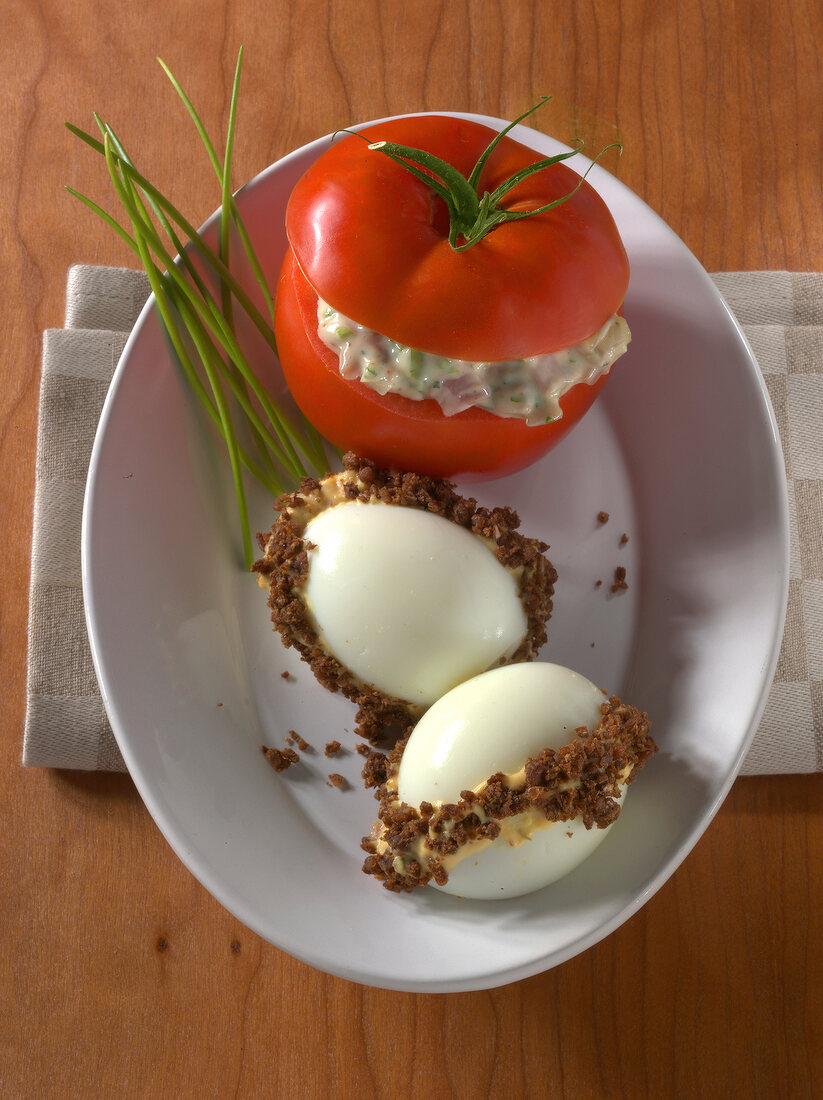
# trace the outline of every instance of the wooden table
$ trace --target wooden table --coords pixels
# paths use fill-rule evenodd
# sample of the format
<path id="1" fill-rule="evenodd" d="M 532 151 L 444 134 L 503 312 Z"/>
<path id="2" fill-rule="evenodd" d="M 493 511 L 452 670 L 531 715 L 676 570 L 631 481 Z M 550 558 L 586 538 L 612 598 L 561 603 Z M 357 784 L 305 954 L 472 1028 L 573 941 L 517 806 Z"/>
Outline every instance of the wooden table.
<path id="1" fill-rule="evenodd" d="M 206 161 L 193 163 L 191 130 L 153 59 L 158 52 L 172 65 L 215 132 L 224 128 L 231 72 L 239 43 L 247 48 L 235 165 L 240 182 L 288 150 L 345 123 L 411 110 L 460 108 L 511 118 L 548 91 L 561 105 L 543 126 L 568 139 L 570 104 L 593 143 L 619 135 L 626 147 L 618 175 L 670 224 L 708 269 L 820 269 L 823 246 L 821 127 L 823 11 L 813 0 L 662 3 L 658 0 L 462 2 L 201 0 L 198 5 L 151 0 L 129 6 L 109 0 L 4 0 L 1 218 L 3 371 L 0 424 L 2 504 L 2 763 L 0 767 L 0 1094 L 5 1097 L 243 1097 L 504 1096 L 600 1097 L 819 1096 L 823 1087 L 823 776 L 740 779 L 693 855 L 646 907 L 606 941 L 547 974 L 488 993 L 426 996 L 373 991 L 316 972 L 256 938 L 218 905 L 176 860 L 126 777 L 21 769 L 27 601 L 35 429 L 41 332 L 62 324 L 66 270 L 71 262 L 127 264 L 131 259 L 119 242 L 61 189 L 66 182 L 106 195 L 103 169 L 61 126 L 66 118 L 88 126 L 95 108 L 110 120 L 156 179 L 199 221 L 217 205 Z"/>

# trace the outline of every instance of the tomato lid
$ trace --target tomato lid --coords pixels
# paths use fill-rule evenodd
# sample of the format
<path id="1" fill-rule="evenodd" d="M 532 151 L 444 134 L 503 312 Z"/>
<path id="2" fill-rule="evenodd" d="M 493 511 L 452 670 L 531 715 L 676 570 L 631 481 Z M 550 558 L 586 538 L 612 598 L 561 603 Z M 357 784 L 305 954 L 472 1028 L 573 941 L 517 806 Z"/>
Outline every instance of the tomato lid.
<path id="1" fill-rule="evenodd" d="M 455 251 L 448 242 L 448 213 L 444 201 L 411 173 L 368 144 L 383 140 L 423 149 L 456 166 L 467 178 L 495 133 L 479 123 L 447 116 L 419 115 L 383 122 L 335 142 L 303 175 L 292 192 L 286 212 L 286 233 L 298 264 L 320 298 L 351 319 L 408 346 L 449 357 L 477 361 L 523 358 L 572 346 L 593 335 L 621 306 L 628 285 L 629 263 L 612 216 L 597 192 L 585 181 L 571 198 L 548 212 L 501 224 L 465 251 Z M 581 177 L 561 162 L 529 176 L 508 193 L 499 205 L 511 211 L 534 209 L 570 193 Z M 490 155 L 478 181 L 478 195 L 491 191 L 520 170 L 542 159 L 540 154 L 505 136 Z"/>

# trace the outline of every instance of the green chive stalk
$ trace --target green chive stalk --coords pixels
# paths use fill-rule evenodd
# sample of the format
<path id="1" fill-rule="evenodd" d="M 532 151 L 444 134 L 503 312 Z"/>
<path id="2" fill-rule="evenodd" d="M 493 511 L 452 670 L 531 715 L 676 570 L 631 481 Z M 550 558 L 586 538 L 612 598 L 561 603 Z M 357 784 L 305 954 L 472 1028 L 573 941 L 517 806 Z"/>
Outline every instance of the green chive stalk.
<path id="1" fill-rule="evenodd" d="M 273 328 L 273 298 L 231 189 L 231 169 L 243 51 L 241 46 L 234 75 L 224 155 L 222 161 L 190 99 L 165 63 L 159 62 L 193 122 L 215 172 L 221 195 L 218 248 L 214 250 L 174 205 L 137 170 L 119 137 L 98 115 L 94 116 L 102 140 L 67 122 L 68 129 L 104 158 L 124 219 L 123 224 L 93 200 L 70 187 L 66 189 L 111 227 L 139 258 L 147 274 L 167 337 L 189 387 L 226 444 L 241 526 L 245 567 L 250 568 L 254 558 L 244 475 L 244 470 L 273 495 L 279 495 L 303 476 L 324 472 L 327 463 L 322 436 L 305 420 L 296 424 L 271 398 L 239 344 L 235 322 L 235 305 L 242 309 L 275 355 L 277 351 Z M 230 269 L 232 229 L 236 232 L 251 271 L 265 303 L 266 317 L 257 307 Z M 219 284 L 219 295 L 213 294 L 193 261 L 196 253 Z M 254 444 L 256 457 L 238 440 L 237 425 L 244 426 Z"/>

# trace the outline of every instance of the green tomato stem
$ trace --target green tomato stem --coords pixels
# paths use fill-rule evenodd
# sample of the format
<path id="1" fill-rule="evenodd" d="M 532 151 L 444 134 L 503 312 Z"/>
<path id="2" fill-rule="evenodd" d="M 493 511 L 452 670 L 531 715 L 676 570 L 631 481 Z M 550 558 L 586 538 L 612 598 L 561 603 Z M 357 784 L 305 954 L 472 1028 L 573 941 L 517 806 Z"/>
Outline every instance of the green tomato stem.
<path id="1" fill-rule="evenodd" d="M 464 176 L 452 165 L 428 152 L 391 142 L 380 141 L 369 144 L 369 149 L 378 150 L 414 174 L 448 203 L 454 234 L 458 236 L 475 224 L 479 209 L 479 198 Z M 411 165 L 418 165 L 427 172 L 414 171 Z"/>
<path id="2" fill-rule="evenodd" d="M 488 159 L 498 144 L 514 127 L 536 111 L 553 97 L 544 95 L 538 102 L 511 122 L 494 137 L 478 159 L 468 179 L 470 185 L 476 192 L 478 185 L 479 178 Z"/>
<path id="3" fill-rule="evenodd" d="M 532 175 L 570 158 L 582 150 L 582 142 L 574 149 L 535 162 L 511 176 L 491 192 L 479 193 L 478 184 L 484 167 L 500 141 L 518 124 L 550 99 L 547 95 L 496 134 L 478 159 L 468 178 L 452 165 L 425 151 L 391 142 L 379 140 L 368 144 L 369 149 L 380 152 L 411 173 L 446 203 L 450 221 L 448 240 L 454 251 L 463 252 L 480 241 L 495 227 L 506 222 L 536 216 L 560 206 L 576 194 L 591 169 L 610 148 L 623 149 L 617 142 L 601 150 L 574 188 L 558 199 L 534 209 L 514 212 L 501 208 L 499 204 L 510 191 Z"/>

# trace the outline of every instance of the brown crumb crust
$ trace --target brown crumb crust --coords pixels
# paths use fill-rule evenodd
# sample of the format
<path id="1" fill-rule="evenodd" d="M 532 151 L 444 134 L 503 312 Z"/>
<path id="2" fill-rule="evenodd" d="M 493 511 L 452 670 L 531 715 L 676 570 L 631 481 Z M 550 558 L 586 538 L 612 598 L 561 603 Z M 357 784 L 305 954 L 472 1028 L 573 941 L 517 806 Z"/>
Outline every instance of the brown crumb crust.
<path id="1" fill-rule="evenodd" d="M 460 802 L 435 806 L 425 801 L 418 809 L 398 801 L 394 787 L 386 781 L 396 776 L 405 743 L 401 741 L 387 757 L 382 757 L 387 779 L 378 788 L 379 820 L 360 846 L 368 853 L 362 871 L 379 879 L 389 891 L 408 892 L 433 880 L 441 886 L 449 879 L 443 860 L 469 841 L 499 836 L 501 819 L 537 809 L 551 822 L 582 819 L 586 827 L 606 828 L 618 818 L 621 805 L 616 801 L 621 783 L 631 783 L 647 760 L 656 752 L 647 715 L 613 696 L 601 706 L 602 718 L 592 733 L 582 726 L 573 741 L 558 750 L 546 749 L 526 762 L 524 783 L 516 787 L 508 787 L 501 772 L 490 777 L 478 793 L 462 790 Z M 424 865 L 412 855 L 413 846 L 422 839 L 427 854 Z M 402 872 L 395 869 L 398 855 L 402 864 Z M 381 765 L 375 764 L 374 775 L 379 777 Z"/>
<path id="2" fill-rule="evenodd" d="M 329 757 L 334 756 L 340 753 L 342 747 L 340 741 L 336 740 L 332 740 L 326 744 L 324 751 L 324 756 Z"/>
<path id="3" fill-rule="evenodd" d="M 348 789 L 348 783 L 344 776 L 338 773 L 331 773 L 328 777 L 329 785 L 337 789 L 342 790 Z"/>
<path id="4" fill-rule="evenodd" d="M 610 515 L 608 512 L 601 510 L 597 515 L 597 519 L 600 524 L 604 524 L 609 521 Z"/>
<path id="5" fill-rule="evenodd" d="M 503 566 L 521 571 L 520 594 L 527 620 L 527 634 L 508 664 L 532 660 L 546 640 L 546 624 L 551 614 L 557 572 L 544 554 L 548 544 L 518 533 L 519 517 L 512 508 L 478 508 L 476 500 L 459 495 L 449 481 L 381 468 L 349 452 L 343 458 L 343 472 L 338 475 L 344 500 L 374 501 L 419 509 L 443 517 L 496 544 L 496 556 Z M 274 507 L 281 513 L 269 533 L 257 535 L 264 556 L 251 566 L 269 590 L 268 604 L 273 624 L 286 646 L 296 648 L 319 682 L 331 692 L 340 692 L 358 705 L 355 733 L 376 744 L 390 727 L 405 727 L 420 716 L 420 709 L 380 691 L 356 677 L 320 645 L 299 592 L 308 577 L 308 542 L 301 536 L 306 524 L 296 519 L 310 502 L 320 500 L 320 481 L 304 477 L 297 491 L 280 497 Z"/>
<path id="6" fill-rule="evenodd" d="M 287 769 L 294 763 L 299 762 L 299 757 L 297 753 L 293 748 L 287 747 L 281 750 L 273 747 L 269 748 L 265 746 L 261 746 L 261 750 L 271 765 L 277 772 L 281 772 Z"/>

